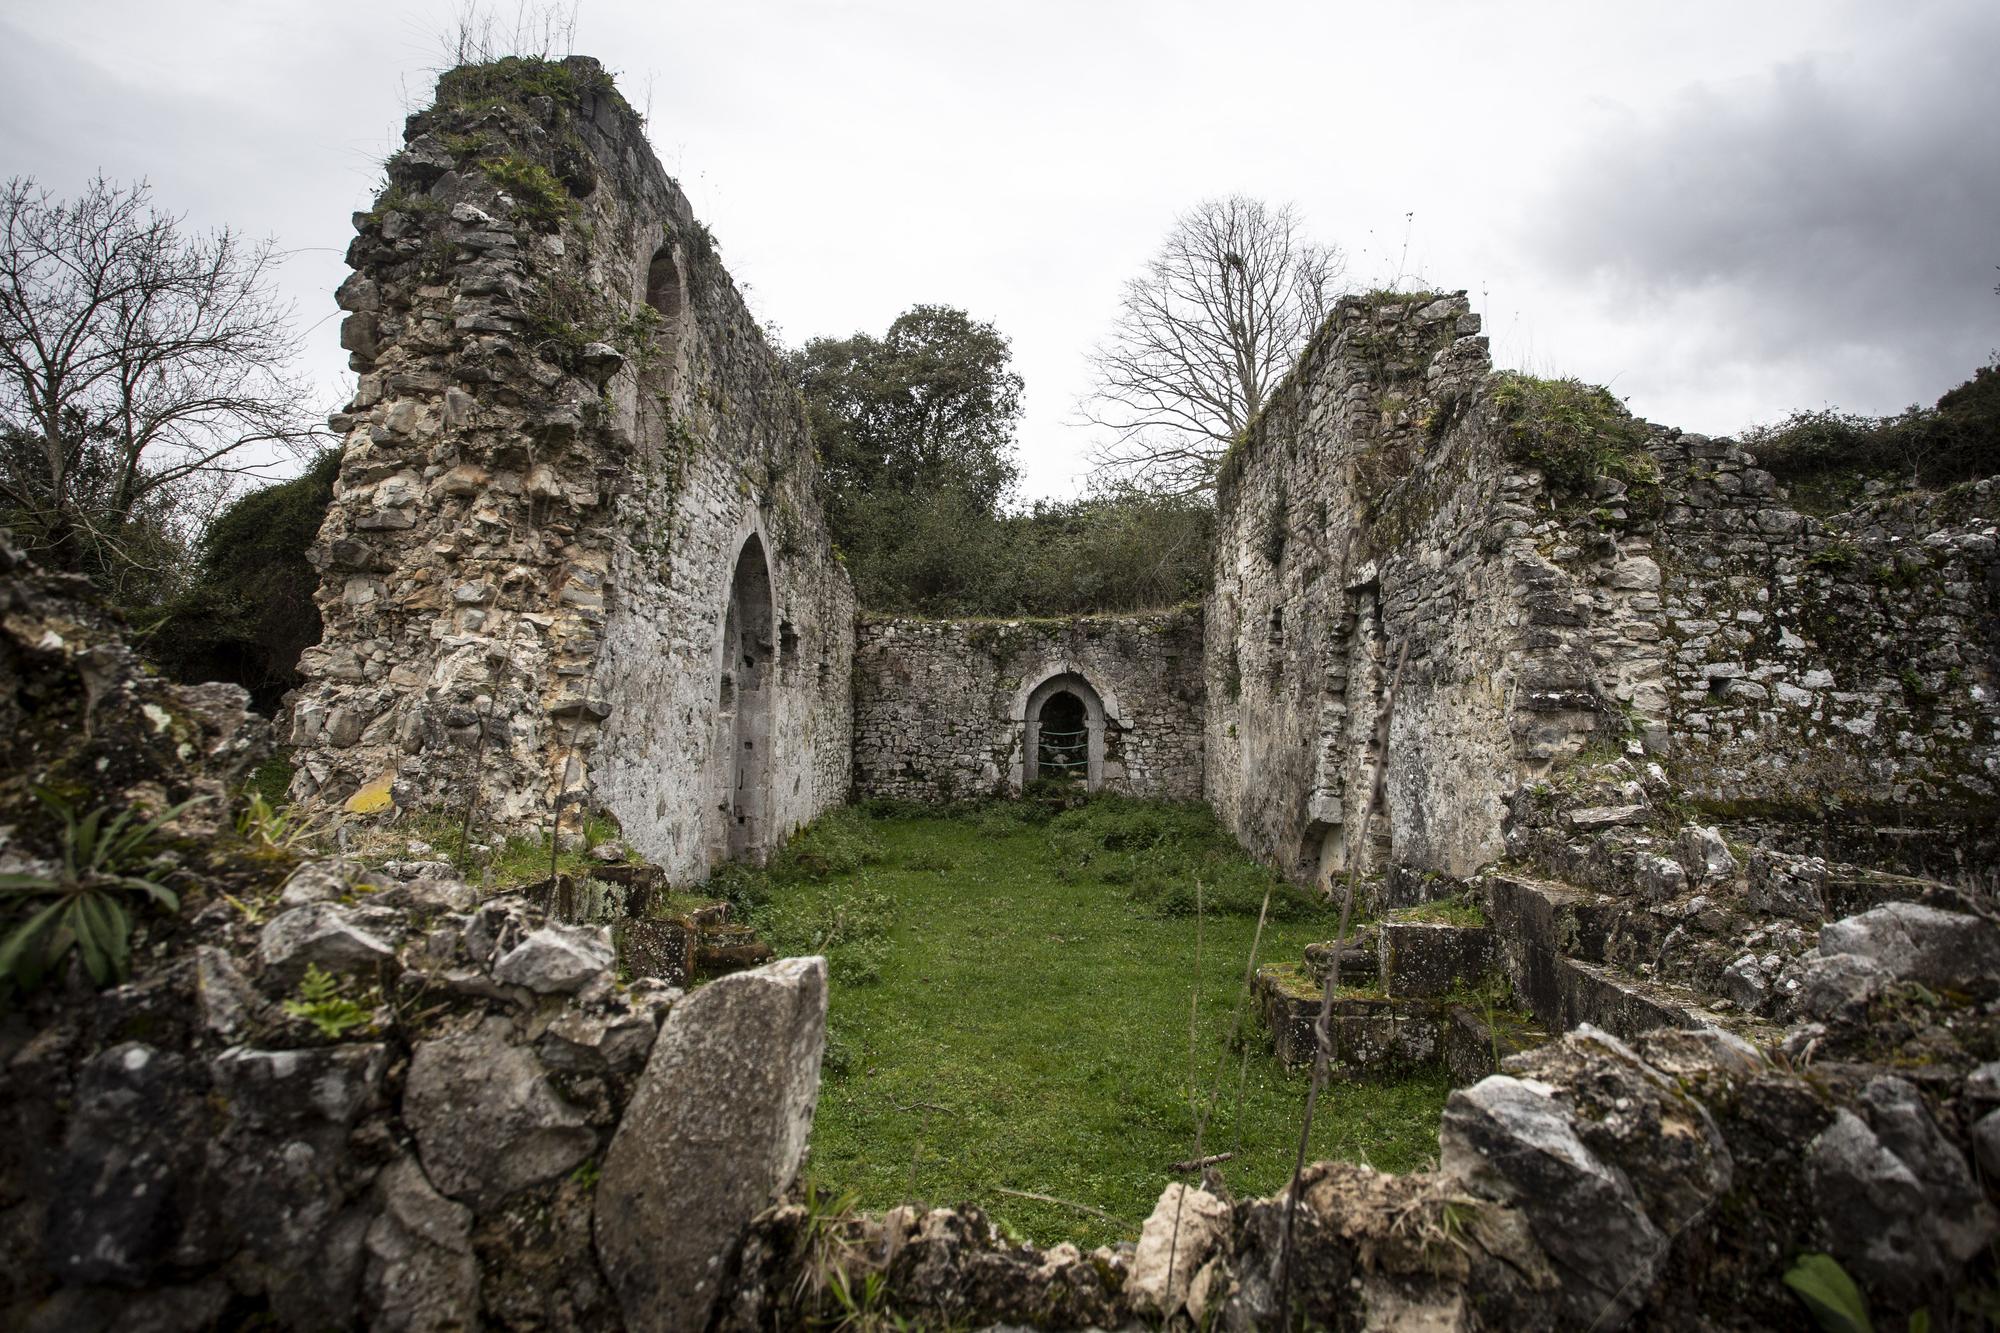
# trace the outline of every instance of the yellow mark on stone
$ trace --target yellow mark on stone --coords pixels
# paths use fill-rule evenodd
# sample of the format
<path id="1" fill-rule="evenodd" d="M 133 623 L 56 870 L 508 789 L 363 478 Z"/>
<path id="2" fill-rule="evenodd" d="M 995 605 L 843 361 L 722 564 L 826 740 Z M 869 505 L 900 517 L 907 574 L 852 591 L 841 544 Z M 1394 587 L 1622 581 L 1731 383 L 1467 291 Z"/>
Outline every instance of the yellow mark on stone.
<path id="1" fill-rule="evenodd" d="M 171 726 L 173 719 L 171 713 L 157 705 L 149 702 L 142 705 L 142 711 L 155 727 L 156 732 L 163 733 Z"/>
<path id="2" fill-rule="evenodd" d="M 391 794 L 391 787 L 394 777 L 394 773 L 387 773 L 374 781 L 363 786 L 347 799 L 343 807 L 350 813 L 368 815 L 379 813 L 392 807 L 394 803 Z"/>

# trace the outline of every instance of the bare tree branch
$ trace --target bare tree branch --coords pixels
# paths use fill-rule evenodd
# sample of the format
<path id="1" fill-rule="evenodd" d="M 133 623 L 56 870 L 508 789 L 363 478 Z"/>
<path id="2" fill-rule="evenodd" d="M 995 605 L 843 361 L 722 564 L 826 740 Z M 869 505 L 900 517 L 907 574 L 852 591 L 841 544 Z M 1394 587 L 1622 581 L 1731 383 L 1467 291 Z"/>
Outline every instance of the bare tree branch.
<path id="1" fill-rule="evenodd" d="M 1093 355 L 1094 384 L 1079 409 L 1084 420 L 1111 433 L 1091 454 L 1099 475 L 1172 494 L 1196 494 L 1212 489 L 1220 458 L 1261 407 L 1330 310 L 1345 263 L 1339 249 L 1308 240 L 1291 205 L 1273 207 L 1241 195 L 1204 201 L 1182 216 L 1143 274 L 1127 283 L 1112 334 Z"/>
<path id="2" fill-rule="evenodd" d="M 230 230 L 193 234 L 179 218 L 152 209 L 144 181 L 126 188 L 99 177 L 72 201 L 59 198 L 30 179 L 16 177 L 0 188 L 0 503 L 17 536 L 57 563 L 76 568 L 83 548 L 94 552 L 93 572 L 114 582 L 159 575 L 172 538 L 228 495 L 233 478 L 285 462 L 320 434 L 308 382 L 298 371 L 293 309 L 274 292 L 279 253 L 271 241 L 249 242 Z"/>

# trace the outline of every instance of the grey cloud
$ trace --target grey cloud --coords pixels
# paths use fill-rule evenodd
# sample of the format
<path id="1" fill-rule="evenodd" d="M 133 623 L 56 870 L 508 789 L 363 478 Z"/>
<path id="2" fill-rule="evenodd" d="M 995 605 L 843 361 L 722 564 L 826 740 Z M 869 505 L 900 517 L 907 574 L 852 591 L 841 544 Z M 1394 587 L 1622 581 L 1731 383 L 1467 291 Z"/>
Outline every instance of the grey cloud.
<path id="1" fill-rule="evenodd" d="M 1991 68 L 2000 43 L 2000 7 L 1971 5 L 1906 12 L 1895 31 L 1859 36 L 1853 54 L 1814 56 L 1778 66 L 1761 78 L 1694 87 L 1654 117 L 1624 117 L 1565 165 L 1536 204 L 1534 254 L 1550 274 L 1588 275 L 1636 318 L 1660 318 L 1667 309 L 1705 320 L 1703 335 L 1718 362 L 1769 366 L 1775 378 L 1820 384 L 1829 400 L 1878 412 L 1930 397 L 1967 376 L 2000 342 L 2000 297 L 1993 292 L 2000 258 L 2000 82 Z M 1821 360 L 1820 374 L 1799 374 L 1809 358 Z"/>

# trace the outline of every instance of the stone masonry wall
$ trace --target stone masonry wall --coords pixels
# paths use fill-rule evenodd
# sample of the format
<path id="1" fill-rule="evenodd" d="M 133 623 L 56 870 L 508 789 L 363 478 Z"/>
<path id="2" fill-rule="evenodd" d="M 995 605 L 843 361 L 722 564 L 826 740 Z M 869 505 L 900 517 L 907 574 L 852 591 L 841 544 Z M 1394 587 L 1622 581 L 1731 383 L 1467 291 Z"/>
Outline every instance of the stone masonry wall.
<path id="1" fill-rule="evenodd" d="M 594 61 L 505 61 L 446 74 L 435 105 L 413 116 L 377 207 L 357 217 L 342 339 L 361 378 L 353 403 L 332 422 L 344 438 L 341 478 L 317 550 L 325 637 L 301 664 L 309 680 L 294 711 L 299 794 L 372 808 L 476 806 L 485 819 L 545 828 L 551 811 L 598 804 L 619 817 L 631 842 L 678 879 L 698 878 L 722 855 L 757 854 L 847 791 L 852 594 L 826 539 L 815 458 L 802 408 L 683 197 L 647 149 L 638 119 Z"/>
<path id="2" fill-rule="evenodd" d="M 1789 509 L 1775 481 L 1735 444 L 1634 422 L 1622 479 L 1601 472 L 1584 487 L 1553 487 L 1541 467 L 1545 428 L 1509 405 L 1507 376 L 1493 375 L 1462 296 L 1344 300 L 1224 467 L 1215 589 L 1208 610 L 1207 795 L 1249 848 L 1303 882 L 1342 871 L 1356 854 L 1378 762 L 1387 768 L 1365 860 L 1462 875 L 1502 853 L 1503 797 L 1595 744 L 1657 758 L 1685 799 L 1711 817 L 1811 827 L 1845 855 L 1922 862 L 1990 856 L 2000 769 L 2000 479 L 1935 494 L 1876 499 L 1849 513 L 1818 520 Z M 1375 737 L 1394 682 L 1384 758 Z"/>
<path id="3" fill-rule="evenodd" d="M 1694 800 L 1719 818 L 1819 826 L 1832 853 L 1898 860 L 1941 871 L 1978 845 L 1990 858 L 2000 802 L 2000 480 L 1973 482 L 1944 493 L 1876 497 L 1845 513 L 1818 518 L 1792 511 L 1771 477 L 1731 443 L 1669 433 L 1655 447 L 1665 469 L 1666 631 L 1674 696 L 1669 772 Z"/>
<path id="4" fill-rule="evenodd" d="M 1202 791 L 1202 616 L 1197 608 L 1157 613 L 1058 620 L 950 621 L 870 617 L 861 622 L 855 661 L 855 788 L 858 797 L 888 796 L 939 802 L 1020 790 L 1026 730 L 1023 708 L 1038 685 L 1065 672 L 1081 675 L 1101 698 L 1107 715 L 1104 784 L 1109 791 L 1175 800 L 1198 800 Z"/>
<path id="5" fill-rule="evenodd" d="M 1344 300 L 1224 466 L 1216 576 L 1208 617 L 1207 796 L 1249 849 L 1304 883 L 1344 871 L 1356 857 L 1463 875 L 1501 851 L 1502 797 L 1523 778 L 1582 748 L 1598 726 L 1600 709 L 1578 664 L 1589 656 L 1573 601 L 1587 594 L 1537 550 L 1528 524 L 1541 490 L 1539 476 L 1507 462 L 1495 434 L 1485 342 L 1463 296 Z M 1393 687 L 1381 810 L 1366 819 L 1378 765 L 1377 722 Z M 1605 590 L 1607 620 L 1624 620 L 1624 589 Z"/>

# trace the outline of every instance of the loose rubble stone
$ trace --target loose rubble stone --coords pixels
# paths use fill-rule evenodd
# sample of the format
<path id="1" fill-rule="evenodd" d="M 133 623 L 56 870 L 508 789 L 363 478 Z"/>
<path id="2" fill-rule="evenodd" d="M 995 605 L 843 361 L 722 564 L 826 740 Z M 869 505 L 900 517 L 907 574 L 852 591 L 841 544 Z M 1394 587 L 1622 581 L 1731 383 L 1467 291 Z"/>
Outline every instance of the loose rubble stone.
<path id="1" fill-rule="evenodd" d="M 1135 1309 L 1161 1315 L 1171 1314 L 1187 1303 L 1196 1274 L 1229 1237 L 1232 1213 L 1229 1204 L 1199 1188 L 1177 1182 L 1168 1186 L 1143 1226 L 1124 1291 Z"/>
<path id="2" fill-rule="evenodd" d="M 495 979 L 508 984 L 519 985 L 539 994 L 572 993 L 607 975 L 616 957 L 605 930 L 550 925 L 533 932 L 495 963 L 493 970 Z"/>
<path id="3" fill-rule="evenodd" d="M 283 912 L 265 924 L 258 949 L 266 988 L 287 989 L 294 987 L 312 965 L 331 973 L 367 970 L 394 959 L 394 950 L 379 937 L 353 923 L 349 910 L 333 903 L 316 903 Z"/>
<path id="4" fill-rule="evenodd" d="M 1680 852 L 1692 881 L 1699 886 L 1720 883 L 1734 879 L 1739 869 L 1736 859 L 1718 830 L 1712 827 L 1691 826 L 1681 831 Z"/>
<path id="5" fill-rule="evenodd" d="M 425 1173 L 444 1194 L 471 1205 L 477 1213 L 498 1206 L 509 1194 L 566 1174 L 596 1150 L 599 1141 L 583 1115 L 555 1091 L 529 1051 L 512 1043 L 512 1026 L 505 1018 L 489 1017 L 470 1029 L 415 1045 L 404 1095 L 404 1115 L 414 1132 Z"/>
<path id="6" fill-rule="evenodd" d="M 1828 867 L 1823 859 L 1788 857 L 1759 850 L 1752 853 L 1748 869 L 1748 906 L 1754 912 L 1791 917 L 1812 924 L 1819 924 L 1826 916 L 1823 892 Z"/>
<path id="7" fill-rule="evenodd" d="M 1851 953 L 1834 953 L 1810 956 L 1803 961 L 1799 976 L 1800 986 L 1794 1002 L 1798 1012 L 1822 1022 L 1841 1021 L 1858 1023 L 1865 1020 L 1868 1004 L 1882 993 L 1894 978 L 1889 969 L 1872 957 Z"/>
<path id="8" fill-rule="evenodd" d="M 598 1250 L 630 1329 L 674 1330 L 704 1327 L 720 1293 L 720 1280 L 748 1222 L 791 1182 L 802 1159 L 814 1109 L 825 1037 L 826 973 L 824 958 L 789 959 L 717 980 L 683 998 L 669 1014 L 606 1157 L 596 1195 L 594 1227 Z"/>

